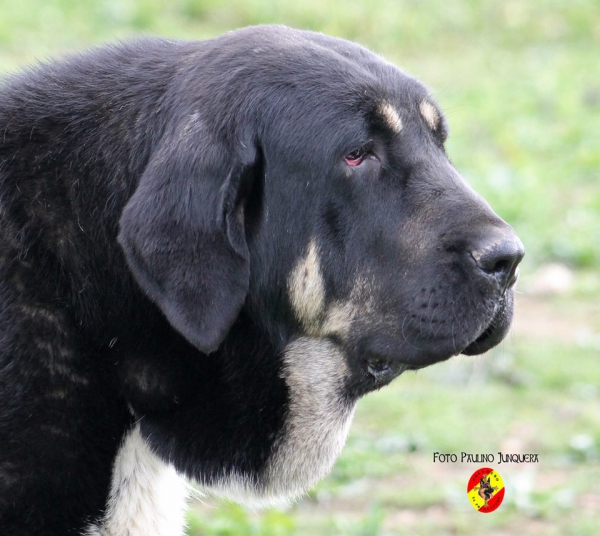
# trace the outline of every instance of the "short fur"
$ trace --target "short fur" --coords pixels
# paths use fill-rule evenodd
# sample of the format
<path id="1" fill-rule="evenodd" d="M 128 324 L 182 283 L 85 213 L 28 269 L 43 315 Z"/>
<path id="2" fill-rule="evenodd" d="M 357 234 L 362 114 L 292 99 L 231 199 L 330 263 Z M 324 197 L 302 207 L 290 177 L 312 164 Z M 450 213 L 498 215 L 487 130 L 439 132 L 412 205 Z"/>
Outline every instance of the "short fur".
<path id="1" fill-rule="evenodd" d="M 358 45 L 319 34 L 263 25 L 198 43 L 149 38 L 97 49 L 39 65 L 5 79 L 0 87 L 0 532 L 3 536 L 89 534 L 178 534 L 182 530 L 179 473 L 207 489 L 251 503 L 268 503 L 299 495 L 327 473 L 343 445 L 356 400 L 402 373 L 463 353 L 481 353 L 498 343 L 508 330 L 512 314 L 512 289 L 523 250 L 512 230 L 462 180 L 445 155 L 446 121 L 426 89 L 406 73 Z M 160 482 L 175 486 L 173 494 L 161 494 Z M 163 497 L 180 497 L 175 506 Z"/>

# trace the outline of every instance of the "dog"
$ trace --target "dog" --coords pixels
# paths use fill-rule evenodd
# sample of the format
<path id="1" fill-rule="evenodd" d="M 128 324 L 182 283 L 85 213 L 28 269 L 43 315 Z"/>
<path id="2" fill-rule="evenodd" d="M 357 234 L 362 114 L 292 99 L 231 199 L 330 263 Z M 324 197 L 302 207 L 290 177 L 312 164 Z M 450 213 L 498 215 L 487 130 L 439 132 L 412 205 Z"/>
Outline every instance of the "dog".
<path id="1" fill-rule="evenodd" d="M 488 474 L 486 479 L 486 474 L 481 478 L 479 485 L 473 488 L 484 501 L 484 507 L 488 507 L 488 502 L 491 498 L 494 492 L 498 490 L 498 486 L 492 486 L 490 480 L 490 475 Z"/>
<path id="2" fill-rule="evenodd" d="M 510 329 L 514 286 L 524 249 L 514 232 L 461 178 L 443 149 L 449 128 L 441 110 L 423 84 L 374 53 L 345 40 L 279 26 L 257 26 L 198 43 L 148 38 L 95 49 L 42 64 L 3 79 L 0 91 L 0 534 L 146 536 L 183 534 L 188 478 L 215 494 L 248 504 L 269 504 L 299 496 L 327 474 L 343 447 L 357 399 L 403 374 L 461 354 L 481 354 L 499 343 Z"/>

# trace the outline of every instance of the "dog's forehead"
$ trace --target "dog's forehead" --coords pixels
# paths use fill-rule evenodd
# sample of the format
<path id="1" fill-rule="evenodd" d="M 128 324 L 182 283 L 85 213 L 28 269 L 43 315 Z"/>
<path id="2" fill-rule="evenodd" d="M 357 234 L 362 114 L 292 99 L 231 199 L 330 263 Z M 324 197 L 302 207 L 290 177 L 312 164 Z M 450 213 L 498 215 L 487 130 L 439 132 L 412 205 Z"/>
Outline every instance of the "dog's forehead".
<path id="1" fill-rule="evenodd" d="M 202 71 L 194 69 L 183 81 L 194 86 L 190 98 L 211 131 L 223 133 L 235 143 L 241 138 L 246 146 L 253 130 L 266 155 L 304 168 L 317 162 L 337 162 L 342 155 L 382 135 L 392 144 L 405 137 L 412 137 L 417 144 L 422 136 L 434 135 L 443 140 L 446 129 L 442 114 L 425 86 L 397 66 L 358 44 L 312 32 L 276 26 L 266 26 L 240 30 L 215 39 L 211 44 L 193 57 L 195 65 L 219 73 L 212 82 L 199 77 Z"/>
<path id="2" fill-rule="evenodd" d="M 370 140 L 375 123 L 384 126 L 392 136 L 401 133 L 405 117 L 415 118 L 434 132 L 441 122 L 441 112 L 429 96 L 427 88 L 400 68 L 358 44 L 312 32 L 277 26 L 260 26 L 237 31 L 218 38 L 193 61 L 218 72 L 217 82 L 198 84 L 198 78 L 187 80 L 201 89 L 205 117 L 214 124 L 214 130 L 226 131 L 233 117 L 238 117 L 237 123 L 252 124 L 265 145 L 284 152 L 286 158 L 300 158 L 307 162 L 319 154 L 326 157 Z M 229 107 L 214 108 L 214 101 L 231 103 Z M 229 70 L 223 71 L 223 65 L 229 65 Z"/>
<path id="3" fill-rule="evenodd" d="M 241 30 L 228 34 L 234 51 L 244 50 L 248 62 L 256 65 L 257 71 L 262 73 L 261 80 L 276 88 L 288 87 L 320 89 L 326 94 L 330 88 L 339 98 L 336 102 L 339 106 L 357 104 L 349 98 L 353 94 L 366 105 L 382 102 L 395 102 L 397 106 L 416 105 L 428 97 L 428 90 L 415 78 L 381 56 L 354 42 L 310 31 L 298 30 L 276 25 L 264 25 Z"/>
<path id="4" fill-rule="evenodd" d="M 338 113 L 345 114 L 358 111 L 368 122 L 373 120 L 382 121 L 394 133 L 399 133 L 403 126 L 402 117 L 412 116 L 420 118 L 434 132 L 445 123 L 442 112 L 426 87 L 416 79 L 397 66 L 359 45 L 339 39 L 319 35 L 320 39 L 316 43 L 309 38 L 306 42 L 296 43 L 297 54 L 303 55 L 308 49 L 312 55 L 324 55 L 324 63 L 331 63 L 331 71 L 323 77 L 322 83 L 326 85 L 331 84 L 344 86 L 349 95 L 346 99 L 342 98 L 329 104 L 338 104 Z M 334 76 L 335 70 L 339 70 L 338 76 Z"/>

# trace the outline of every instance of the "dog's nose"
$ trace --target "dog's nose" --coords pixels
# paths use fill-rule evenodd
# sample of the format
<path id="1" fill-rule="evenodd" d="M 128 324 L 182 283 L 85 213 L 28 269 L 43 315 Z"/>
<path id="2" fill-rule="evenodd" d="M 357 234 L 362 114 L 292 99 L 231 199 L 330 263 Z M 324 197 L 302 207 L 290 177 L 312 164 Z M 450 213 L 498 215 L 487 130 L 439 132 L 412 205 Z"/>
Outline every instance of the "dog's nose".
<path id="1" fill-rule="evenodd" d="M 487 240 L 471 251 L 471 255 L 479 269 L 489 278 L 494 278 L 503 289 L 514 283 L 517 267 L 524 255 L 524 249 L 523 245 L 517 236 L 510 229 L 498 233 L 492 238 Z"/>

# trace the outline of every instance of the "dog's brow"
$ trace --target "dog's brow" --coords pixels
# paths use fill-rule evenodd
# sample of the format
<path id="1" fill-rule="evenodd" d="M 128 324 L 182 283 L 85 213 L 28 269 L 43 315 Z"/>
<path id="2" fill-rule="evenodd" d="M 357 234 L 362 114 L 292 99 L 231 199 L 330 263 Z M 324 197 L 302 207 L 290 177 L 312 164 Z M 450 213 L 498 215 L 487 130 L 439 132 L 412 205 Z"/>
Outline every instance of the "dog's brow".
<path id="1" fill-rule="evenodd" d="M 403 129 L 403 124 L 401 119 L 397 111 L 391 104 L 385 102 L 380 105 L 378 110 L 385 123 L 395 132 L 399 132 Z"/>
<path id="2" fill-rule="evenodd" d="M 436 130 L 439 126 L 440 118 L 439 114 L 435 107 L 431 103 L 426 100 L 422 100 L 419 105 L 419 109 L 422 116 L 425 120 L 428 125 L 432 130 Z"/>

